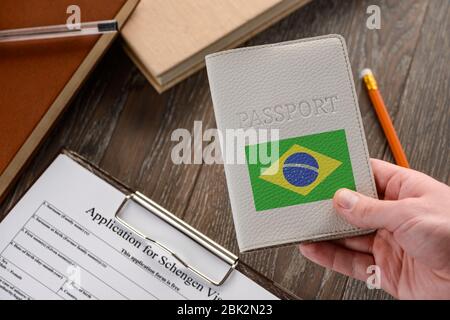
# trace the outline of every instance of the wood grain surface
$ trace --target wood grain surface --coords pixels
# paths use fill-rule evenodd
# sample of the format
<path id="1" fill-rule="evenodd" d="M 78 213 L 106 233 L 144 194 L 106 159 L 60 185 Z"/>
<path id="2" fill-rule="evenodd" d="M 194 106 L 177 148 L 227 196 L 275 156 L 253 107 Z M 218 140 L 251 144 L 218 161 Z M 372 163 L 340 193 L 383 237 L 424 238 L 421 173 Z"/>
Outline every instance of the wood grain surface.
<path id="1" fill-rule="evenodd" d="M 202 120 L 204 128 L 215 128 L 215 123 L 206 72 L 202 70 L 162 95 L 157 94 L 125 54 L 119 42 L 111 49 L 75 98 L 69 109 L 0 207 L 1 219 L 48 164 L 61 147 L 66 147 L 78 153 L 133 188 L 142 192 L 235 253 L 238 252 L 225 179 L 222 165 L 174 165 L 170 157 L 172 148 L 171 133 L 178 128 L 193 129 L 194 120 Z M 450 27 L 450 2 L 446 0 L 379 0 L 316 0 L 244 44 L 256 45 L 338 32 L 346 38 L 355 79 L 363 67 L 372 67 L 412 167 L 450 184 L 450 65 L 450 39 L 447 34 Z M 241 255 L 242 260 L 297 296 L 308 299 L 392 299 L 381 290 L 368 290 L 363 282 L 353 280 L 315 265 L 301 256 L 296 245 L 280 248 L 263 250 Z M 389 149 L 361 82 L 355 80 L 371 157 L 393 161 Z M 366 8 L 374 3 L 381 6 L 381 30 L 367 30 L 366 25 Z"/>

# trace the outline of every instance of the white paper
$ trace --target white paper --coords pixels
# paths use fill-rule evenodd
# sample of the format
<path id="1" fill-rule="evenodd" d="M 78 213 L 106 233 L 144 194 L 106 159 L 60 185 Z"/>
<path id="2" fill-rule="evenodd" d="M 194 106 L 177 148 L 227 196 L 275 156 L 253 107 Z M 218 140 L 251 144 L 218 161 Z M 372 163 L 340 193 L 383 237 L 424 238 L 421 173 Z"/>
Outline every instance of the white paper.
<path id="1" fill-rule="evenodd" d="M 211 299 L 277 299 L 272 294 L 236 270 L 222 286 L 216 287 L 198 278 L 167 253 L 142 239 L 125 228 L 119 228 L 112 222 L 106 223 L 111 219 L 124 198 L 124 194 L 65 155 L 60 155 L 12 210 L 0 225 L 0 299 Z M 154 232 L 166 242 L 182 242 L 180 255 L 191 263 L 198 262 L 208 267 L 208 272 L 226 270 L 227 264 L 186 240 L 175 230 L 167 230 L 162 227 L 163 222 L 144 212 L 140 206 L 134 204 L 126 207 L 125 217 L 147 232 Z"/>

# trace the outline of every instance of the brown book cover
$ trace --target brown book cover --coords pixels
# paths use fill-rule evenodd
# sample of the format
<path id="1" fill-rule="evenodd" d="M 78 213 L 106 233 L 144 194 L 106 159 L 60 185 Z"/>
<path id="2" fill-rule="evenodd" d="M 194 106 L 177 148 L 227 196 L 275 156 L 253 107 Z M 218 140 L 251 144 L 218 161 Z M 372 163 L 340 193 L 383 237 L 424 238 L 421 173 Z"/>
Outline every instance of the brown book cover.
<path id="1" fill-rule="evenodd" d="M 135 63 L 158 92 L 164 91 L 192 74 L 204 66 L 204 57 L 208 54 L 237 46 L 256 34 L 309 2 L 309 0 L 163 0 L 142 0 L 122 32 L 126 51 Z"/>
<path id="2" fill-rule="evenodd" d="M 75 37 L 17 42 L 0 43 L 0 187 L 0 199 L 9 186 L 60 115 L 70 100 L 117 34 L 113 33 L 98 36 Z M 0 30 L 61 24 L 65 24 L 68 17 L 67 10 L 69 5 L 78 5 L 81 10 L 81 22 L 116 19 L 121 27 L 137 4 L 138 0 L 26 0 L 1 0 L 0 5 Z"/>

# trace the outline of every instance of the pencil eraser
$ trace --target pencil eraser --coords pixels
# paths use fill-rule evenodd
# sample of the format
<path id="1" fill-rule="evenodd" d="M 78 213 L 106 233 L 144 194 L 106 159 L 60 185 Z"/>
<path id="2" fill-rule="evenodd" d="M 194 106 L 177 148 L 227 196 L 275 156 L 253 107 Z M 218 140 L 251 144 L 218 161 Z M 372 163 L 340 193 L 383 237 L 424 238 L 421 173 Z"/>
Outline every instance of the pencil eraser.
<path id="1" fill-rule="evenodd" d="M 367 75 L 372 74 L 373 74 L 371 69 L 367 68 L 363 68 L 365 69 L 361 70 L 360 74 L 360 78 L 362 78 Z"/>

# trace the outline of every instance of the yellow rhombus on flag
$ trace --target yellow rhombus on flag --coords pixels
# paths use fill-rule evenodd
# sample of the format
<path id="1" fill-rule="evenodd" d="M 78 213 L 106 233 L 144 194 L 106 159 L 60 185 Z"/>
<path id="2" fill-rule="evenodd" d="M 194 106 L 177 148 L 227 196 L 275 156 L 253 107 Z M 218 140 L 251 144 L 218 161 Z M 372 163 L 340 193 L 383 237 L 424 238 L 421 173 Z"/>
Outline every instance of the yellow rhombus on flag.
<path id="1" fill-rule="evenodd" d="M 303 196 L 306 196 L 320 184 L 340 166 L 342 162 L 296 144 L 295 144 L 275 162 L 268 168 L 263 171 L 259 178 L 271 183 L 299 194 Z M 294 168 L 296 167 L 314 171 L 317 175 L 313 182 L 304 186 L 298 186 L 289 182 L 285 177 L 283 169 L 289 167 Z M 317 161 L 318 167 L 306 164 L 286 163 L 285 162 L 290 156 L 298 153 L 305 153 L 313 157 Z"/>

